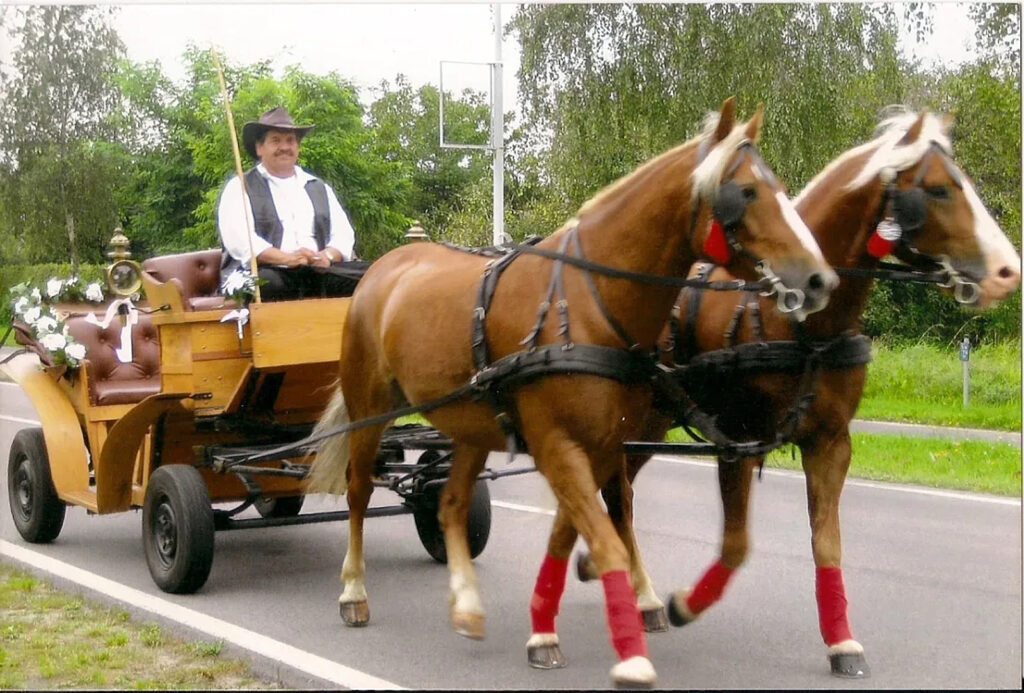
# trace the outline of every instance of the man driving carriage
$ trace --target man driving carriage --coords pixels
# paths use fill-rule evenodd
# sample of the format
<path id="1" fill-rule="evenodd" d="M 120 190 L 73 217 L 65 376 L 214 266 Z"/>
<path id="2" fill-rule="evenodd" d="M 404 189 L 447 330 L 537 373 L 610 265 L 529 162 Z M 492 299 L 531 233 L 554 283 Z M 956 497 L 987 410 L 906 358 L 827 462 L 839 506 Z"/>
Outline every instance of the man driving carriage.
<path id="1" fill-rule="evenodd" d="M 261 295 L 264 300 L 283 300 L 325 296 L 350 296 L 367 264 L 355 260 L 355 234 L 348 217 L 330 186 L 297 165 L 302 140 L 315 126 L 298 126 L 284 107 L 276 107 L 263 114 L 258 121 L 245 123 L 242 133 L 244 147 L 258 164 L 244 175 L 244 191 L 249 203 L 243 202 L 243 187 L 236 175 L 225 184 L 218 206 L 218 225 L 223 247 L 222 273 L 249 266 L 251 254 L 255 254 L 262 286 Z"/>

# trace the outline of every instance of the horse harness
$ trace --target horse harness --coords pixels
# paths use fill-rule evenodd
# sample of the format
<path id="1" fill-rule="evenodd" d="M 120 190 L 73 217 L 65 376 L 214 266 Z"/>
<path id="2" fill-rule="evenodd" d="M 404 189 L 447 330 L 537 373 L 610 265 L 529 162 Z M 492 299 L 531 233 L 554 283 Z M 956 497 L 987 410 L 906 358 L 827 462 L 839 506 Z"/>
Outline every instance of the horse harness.
<path id="1" fill-rule="evenodd" d="M 977 280 L 954 268 L 947 256 L 934 257 L 917 249 L 914 242 L 927 218 L 926 194 L 921 183 L 935 156 L 942 163 L 956 188 L 963 189 L 963 176 L 941 144 L 933 140 L 924 154 L 911 188 L 902 191 L 896 187 L 895 177 L 885 185 L 881 204 L 873 224 L 875 229 L 868 241 L 867 253 L 880 260 L 898 247 L 926 266 L 937 268 L 931 271 L 919 271 L 907 265 L 883 262 L 879 263 L 876 269 L 835 268 L 838 275 L 938 284 L 943 288 L 952 289 L 956 302 L 967 305 L 975 304 L 983 294 Z M 848 264 L 857 259 L 850 256 Z"/>

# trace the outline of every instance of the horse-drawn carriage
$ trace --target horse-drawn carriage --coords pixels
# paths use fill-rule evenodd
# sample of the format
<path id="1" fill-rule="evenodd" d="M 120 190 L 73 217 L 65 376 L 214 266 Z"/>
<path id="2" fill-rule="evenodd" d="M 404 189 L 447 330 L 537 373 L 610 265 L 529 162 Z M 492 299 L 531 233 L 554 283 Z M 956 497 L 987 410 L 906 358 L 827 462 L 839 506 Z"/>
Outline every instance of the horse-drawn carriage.
<path id="1" fill-rule="evenodd" d="M 237 304 L 221 295 L 219 249 L 152 258 L 143 263 L 135 283 L 123 275 L 132 271 L 119 259 L 110 287 L 128 295 L 143 285 L 148 302 L 126 307 L 103 321 L 94 317 L 107 306 L 61 305 L 71 337 L 86 347 L 87 357 L 75 370 L 55 365 L 24 324 L 15 324 L 16 338 L 28 350 L 0 366 L 24 390 L 39 413 L 42 427 L 20 429 L 12 444 L 7 478 L 13 522 L 28 542 L 53 542 L 61 530 L 67 504 L 101 515 L 142 508 L 145 555 L 153 579 L 165 592 L 188 593 L 202 587 L 212 566 L 215 531 L 346 519 L 347 511 L 300 514 L 310 457 L 300 450 L 250 463 L 251 455 L 304 438 L 325 409 L 341 354 L 341 333 L 351 298 L 320 298 L 250 305 L 241 325 Z M 413 442 L 407 428 L 398 427 L 383 447 L 375 473 L 379 483 L 401 496 L 401 505 L 374 508 L 370 515 L 412 514 L 423 545 L 434 559 L 445 561 L 444 545 L 437 520 L 438 499 L 447 469 L 440 441 L 416 435 L 421 459 L 406 464 L 403 453 Z M 485 549 L 490 527 L 490 505 L 486 480 L 477 485 L 470 533 L 475 555 Z M 261 517 L 237 517 L 252 505 Z"/>
<path id="2" fill-rule="evenodd" d="M 840 565 L 838 501 L 849 463 L 849 424 L 863 388 L 866 354 L 856 326 L 873 279 L 883 274 L 944 285 L 960 302 L 986 305 L 1018 288 L 1020 260 L 952 159 L 944 124 L 932 116 L 911 114 L 883 123 L 882 135 L 838 157 L 793 204 L 756 150 L 761 116 L 738 124 L 729 100 L 700 136 L 654 159 L 597 195 L 549 239 L 494 256 L 458 252 L 435 244 L 406 245 L 373 264 L 353 298 L 249 305 L 248 325 L 219 298 L 203 297 L 162 259 L 150 260 L 144 279 L 159 350 L 159 384 L 98 388 L 119 370 L 82 368 L 73 378 L 40 371 L 28 356 L 7 366 L 37 404 L 44 429 L 20 436 L 12 453 L 12 505 L 26 539 L 40 541 L 56 537 L 67 501 L 101 513 L 142 507 L 148 561 L 156 583 L 175 592 L 196 589 L 207 575 L 215 529 L 296 521 L 307 473 L 317 489 L 347 494 L 350 538 L 342 572 L 341 616 L 348 626 L 369 622 L 362 529 L 373 487 L 384 484 L 403 495 L 403 506 L 385 512 L 413 512 L 423 545 L 451 568 L 450 616 L 457 633 L 483 638 L 485 617 L 471 560 L 485 544 L 490 513 L 481 474 L 489 451 L 528 449 L 560 504 L 530 607 L 533 632 L 527 644 L 529 664 L 543 669 L 564 666 L 555 624 L 572 547 L 579 533 L 593 552 L 578 563 L 580 576 L 601 578 L 617 663 L 610 673 L 616 684 L 650 686 L 656 678 L 642 630 L 660 628 L 665 612 L 642 565 L 631 528 L 632 478 L 652 451 L 718 455 L 727 522 L 721 558 L 690 593 L 675 593 L 668 606 L 673 623 L 688 623 L 718 599 L 747 552 L 746 517 L 750 469 L 770 449 L 790 440 L 801 446 L 808 485 L 821 631 L 835 675 L 865 675 L 863 650 L 850 631 Z M 682 287 L 744 290 L 735 306 L 679 300 Z M 694 424 L 712 443 L 674 447 L 660 441 L 670 423 Z M 711 258 L 745 282 L 682 277 L 699 258 Z M 426 413 L 432 428 L 387 428 L 393 418 L 411 412 Z M 703 414 L 685 389 L 704 378 L 714 414 Z M 264 519 L 235 520 L 234 513 L 257 502 Z M 658 347 L 691 363 L 656 364 Z M 211 511 L 210 501 L 242 501 L 236 511 Z M 404 449 L 427 450 L 414 465 L 399 458 Z M 879 261 L 891 252 L 908 264 L 894 270 Z M 720 349 L 724 334 L 726 352 L 697 362 L 694 354 Z M 311 471 L 300 461 L 319 442 Z"/>

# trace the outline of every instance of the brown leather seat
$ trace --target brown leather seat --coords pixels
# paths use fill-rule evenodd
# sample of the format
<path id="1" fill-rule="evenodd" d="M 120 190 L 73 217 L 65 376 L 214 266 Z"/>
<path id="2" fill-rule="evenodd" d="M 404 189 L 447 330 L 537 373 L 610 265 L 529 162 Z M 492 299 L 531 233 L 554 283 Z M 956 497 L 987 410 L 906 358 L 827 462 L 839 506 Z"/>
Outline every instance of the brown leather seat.
<path id="1" fill-rule="evenodd" d="M 87 348 L 86 363 L 91 402 L 95 405 L 136 403 L 160 391 L 160 345 L 157 329 L 149 315 L 138 313 L 138 322 L 132 329 L 133 361 L 126 363 L 119 361 L 115 352 L 121 345 L 121 321 L 116 316 L 105 329 L 87 322 L 84 317 L 72 317 L 67 322 L 70 334 Z"/>
<path id="2" fill-rule="evenodd" d="M 199 251 L 155 257 L 148 259 L 142 263 L 143 270 L 155 283 L 171 283 L 177 287 L 182 296 L 182 302 L 186 310 L 208 310 L 238 307 L 236 302 L 219 295 L 221 280 L 220 273 L 221 253 L 219 249 Z"/>

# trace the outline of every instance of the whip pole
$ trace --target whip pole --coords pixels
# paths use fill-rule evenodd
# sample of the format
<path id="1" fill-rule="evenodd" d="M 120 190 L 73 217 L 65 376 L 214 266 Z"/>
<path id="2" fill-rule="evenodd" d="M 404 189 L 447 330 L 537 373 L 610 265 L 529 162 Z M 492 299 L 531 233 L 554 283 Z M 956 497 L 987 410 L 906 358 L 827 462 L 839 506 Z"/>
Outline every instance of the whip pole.
<path id="1" fill-rule="evenodd" d="M 211 52 L 218 76 L 220 89 L 223 99 L 233 151 L 237 175 L 241 186 L 243 211 L 247 232 L 246 236 L 250 252 L 250 269 L 255 285 L 254 297 L 256 303 L 261 303 L 261 295 L 259 286 L 257 262 L 252 243 L 252 236 L 253 230 L 250 223 L 247 205 L 247 195 L 244 175 L 234 123 L 221 63 L 217 52 L 211 48 Z"/>

